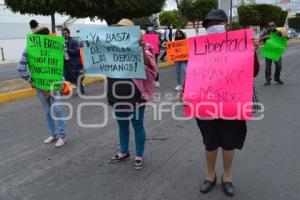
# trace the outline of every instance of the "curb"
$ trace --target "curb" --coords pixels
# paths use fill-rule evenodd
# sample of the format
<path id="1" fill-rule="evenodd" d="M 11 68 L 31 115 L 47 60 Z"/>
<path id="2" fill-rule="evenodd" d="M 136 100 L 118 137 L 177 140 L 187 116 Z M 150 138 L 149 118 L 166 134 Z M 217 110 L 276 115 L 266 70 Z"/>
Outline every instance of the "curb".
<path id="1" fill-rule="evenodd" d="M 14 64 L 17 64 L 19 60 L 0 60 L 0 65 Z"/>
<path id="2" fill-rule="evenodd" d="M 300 40 L 289 40 L 288 43 L 300 43 Z"/>
<path id="3" fill-rule="evenodd" d="M 23 99 L 34 96 L 36 95 L 35 90 L 31 88 L 26 88 L 28 89 L 24 89 L 16 91 L 0 94 L 0 104 L 4 104 L 9 102 Z M 83 80 L 84 85 L 85 84 L 88 85 L 103 81 L 105 79 L 101 77 L 88 77 Z M 164 63 L 160 63 L 159 66 L 160 69 L 170 67 L 175 64 L 172 62 L 166 62 Z"/>

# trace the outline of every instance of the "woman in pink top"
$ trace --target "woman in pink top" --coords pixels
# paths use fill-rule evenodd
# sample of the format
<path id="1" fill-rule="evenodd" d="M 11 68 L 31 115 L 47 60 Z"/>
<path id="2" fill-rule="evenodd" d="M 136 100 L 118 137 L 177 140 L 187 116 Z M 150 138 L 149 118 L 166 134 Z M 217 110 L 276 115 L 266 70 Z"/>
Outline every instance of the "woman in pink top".
<path id="1" fill-rule="evenodd" d="M 107 92 L 108 102 L 113 108 L 116 119 L 118 123 L 119 129 L 120 151 L 115 154 L 110 160 L 111 163 L 114 163 L 126 160 L 130 158 L 129 149 L 129 135 L 130 133 L 129 128 L 130 120 L 135 132 L 136 154 L 134 165 L 135 169 L 143 169 L 143 156 L 146 137 L 144 126 L 144 115 L 146 104 L 153 96 L 155 78 L 157 74 L 157 65 L 156 65 L 154 52 L 151 46 L 146 44 L 141 38 L 140 44 L 143 49 L 145 70 L 146 74 L 146 79 L 124 79 L 108 78 L 108 88 Z M 123 19 L 116 25 L 123 26 L 134 26 L 133 22 L 127 19 Z"/>

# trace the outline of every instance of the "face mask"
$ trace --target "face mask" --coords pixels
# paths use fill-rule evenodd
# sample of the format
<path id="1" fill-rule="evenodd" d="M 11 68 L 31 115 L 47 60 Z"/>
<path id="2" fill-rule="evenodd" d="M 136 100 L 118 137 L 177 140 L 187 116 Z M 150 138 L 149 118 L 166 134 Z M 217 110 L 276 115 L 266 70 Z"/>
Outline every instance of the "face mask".
<path id="1" fill-rule="evenodd" d="M 208 35 L 209 34 L 222 33 L 226 31 L 225 29 L 225 25 L 214 25 L 212 26 L 211 26 L 206 29 Z"/>
<path id="2" fill-rule="evenodd" d="M 274 27 L 269 27 L 268 30 L 270 32 L 275 32 L 276 30 L 276 28 Z"/>
<path id="3" fill-rule="evenodd" d="M 153 31 L 153 27 L 147 27 L 148 32 L 152 32 Z"/>

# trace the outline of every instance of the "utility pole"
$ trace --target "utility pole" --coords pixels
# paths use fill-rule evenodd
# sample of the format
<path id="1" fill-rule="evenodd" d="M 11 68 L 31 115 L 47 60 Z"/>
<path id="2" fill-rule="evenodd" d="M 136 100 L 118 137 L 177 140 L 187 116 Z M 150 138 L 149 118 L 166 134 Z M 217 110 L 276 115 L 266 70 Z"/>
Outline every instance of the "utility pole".
<path id="1" fill-rule="evenodd" d="M 229 22 L 232 23 L 232 18 L 233 4 L 233 0 L 230 0 L 230 11 L 229 16 L 230 14 L 230 18 Z"/>

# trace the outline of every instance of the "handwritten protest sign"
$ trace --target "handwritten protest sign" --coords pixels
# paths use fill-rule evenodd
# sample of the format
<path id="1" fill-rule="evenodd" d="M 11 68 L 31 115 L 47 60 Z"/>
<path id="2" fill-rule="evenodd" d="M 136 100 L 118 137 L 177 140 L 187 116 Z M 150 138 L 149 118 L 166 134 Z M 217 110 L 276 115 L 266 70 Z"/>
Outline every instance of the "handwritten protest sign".
<path id="1" fill-rule="evenodd" d="M 105 27 L 101 28 L 96 28 L 80 29 L 80 35 L 81 39 L 84 45 L 83 50 L 85 62 L 86 71 L 88 76 L 95 76 L 104 75 L 113 78 L 136 78 L 145 79 L 145 71 L 143 55 L 142 48 L 139 44 L 139 42 L 141 35 L 139 27 Z"/>
<path id="2" fill-rule="evenodd" d="M 201 118 L 211 118 L 234 119 L 242 120 L 251 119 L 252 115 L 253 79 L 254 55 L 254 46 L 252 41 L 253 33 L 252 29 L 241 30 L 204 36 L 189 38 L 189 59 L 186 78 L 185 89 L 183 100 L 189 104 L 185 109 L 186 116 L 191 116 Z"/>
<path id="3" fill-rule="evenodd" d="M 284 38 L 277 35 L 273 33 L 270 34 L 270 39 L 268 39 L 263 47 L 260 52 L 262 56 L 275 61 L 278 62 L 280 59 L 286 48 L 287 44 L 287 40 Z"/>
<path id="4" fill-rule="evenodd" d="M 144 34 L 144 40 L 145 42 L 150 44 L 153 47 L 155 54 L 159 54 L 160 53 L 159 42 L 159 35 L 157 34 Z"/>
<path id="5" fill-rule="evenodd" d="M 167 43 L 167 60 L 170 61 L 184 61 L 188 60 L 189 52 L 188 44 L 188 40 L 179 40 L 175 41 L 172 41 Z"/>
<path id="6" fill-rule="evenodd" d="M 27 52 L 29 65 L 29 69 L 31 73 L 31 77 L 34 84 L 37 89 L 44 90 L 60 90 L 63 79 L 64 55 L 64 47 L 65 41 L 63 37 L 51 36 L 47 35 L 43 35 L 27 34 Z"/>

